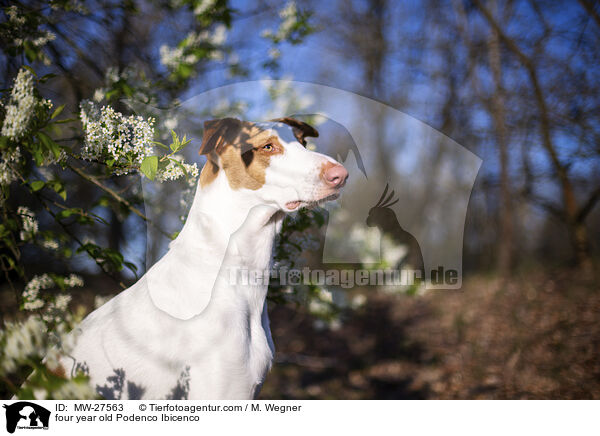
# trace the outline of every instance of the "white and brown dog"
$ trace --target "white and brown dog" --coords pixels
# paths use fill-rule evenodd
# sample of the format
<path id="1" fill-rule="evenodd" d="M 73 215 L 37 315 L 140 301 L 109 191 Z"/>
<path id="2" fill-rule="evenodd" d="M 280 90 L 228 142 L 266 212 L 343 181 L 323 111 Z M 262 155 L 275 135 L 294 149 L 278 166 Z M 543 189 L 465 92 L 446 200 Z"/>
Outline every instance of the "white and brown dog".
<path id="1" fill-rule="evenodd" d="M 137 399 L 185 398 L 194 399 L 255 399 L 272 364 L 274 351 L 266 305 L 267 281 L 255 283 L 235 279 L 240 271 L 265 271 L 269 268 L 274 238 L 280 229 L 285 213 L 336 198 L 349 176 L 344 167 L 330 157 L 307 150 L 304 146 L 306 136 L 318 136 L 318 132 L 306 123 L 290 118 L 284 118 L 262 123 L 254 123 L 228 118 L 206 122 L 200 153 L 207 156 L 192 206 L 184 227 L 165 255 L 135 284 L 89 315 L 78 328 L 76 344 L 70 356 L 64 358 L 61 363 L 72 375 L 78 367 L 87 370 L 93 384 L 104 397 Z"/>

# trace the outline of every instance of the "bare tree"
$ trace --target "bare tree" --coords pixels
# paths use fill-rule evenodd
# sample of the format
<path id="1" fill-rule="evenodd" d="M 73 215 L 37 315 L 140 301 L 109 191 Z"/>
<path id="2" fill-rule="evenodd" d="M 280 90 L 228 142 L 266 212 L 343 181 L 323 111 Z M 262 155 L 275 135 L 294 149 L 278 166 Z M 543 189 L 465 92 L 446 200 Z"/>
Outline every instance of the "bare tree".
<path id="1" fill-rule="evenodd" d="M 585 220 L 589 213 L 600 198 L 600 193 L 596 188 L 583 203 L 578 201 L 570 170 L 570 163 L 560 158 L 553 134 L 553 122 L 545 91 L 540 80 L 539 66 L 535 57 L 528 55 L 506 31 L 486 6 L 479 0 L 473 0 L 475 4 L 500 41 L 513 55 L 526 72 L 539 116 L 539 129 L 541 140 L 541 144 L 550 161 L 561 191 L 561 204 L 559 209 L 555 210 L 556 214 L 567 226 L 574 252 L 577 265 L 585 271 L 592 271 L 591 250 Z"/>

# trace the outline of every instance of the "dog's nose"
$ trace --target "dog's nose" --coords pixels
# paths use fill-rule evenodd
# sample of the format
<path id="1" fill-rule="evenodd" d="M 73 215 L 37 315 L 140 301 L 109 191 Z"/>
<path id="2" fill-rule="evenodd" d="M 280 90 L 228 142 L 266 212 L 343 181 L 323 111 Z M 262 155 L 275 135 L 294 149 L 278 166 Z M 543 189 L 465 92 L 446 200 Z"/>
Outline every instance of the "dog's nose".
<path id="1" fill-rule="evenodd" d="M 328 163 L 325 168 L 323 172 L 323 178 L 326 183 L 330 186 L 336 188 L 343 186 L 346 181 L 348 177 L 348 173 L 346 169 L 342 165 L 334 163 Z"/>

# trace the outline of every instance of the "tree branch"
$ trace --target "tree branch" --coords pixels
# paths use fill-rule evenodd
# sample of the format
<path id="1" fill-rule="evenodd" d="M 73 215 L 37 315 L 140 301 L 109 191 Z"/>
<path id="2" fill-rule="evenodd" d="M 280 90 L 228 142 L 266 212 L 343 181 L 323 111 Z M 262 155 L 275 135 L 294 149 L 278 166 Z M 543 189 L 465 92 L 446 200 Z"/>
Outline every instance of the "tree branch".
<path id="1" fill-rule="evenodd" d="M 80 169 L 74 166 L 69 164 L 68 167 L 77 174 L 84 179 L 92 183 L 101 189 L 106 192 L 116 200 L 128 208 L 129 210 L 137 215 L 150 225 L 157 229 L 160 233 L 169 238 L 172 238 L 168 233 L 163 230 L 148 218 L 138 209 L 134 206 L 126 199 L 117 193 L 117 192 L 103 184 L 95 177 L 86 173 Z"/>
<path id="2" fill-rule="evenodd" d="M 583 222 L 591 211 L 592 211 L 597 202 L 600 200 L 600 187 L 598 187 L 590 196 L 584 205 L 580 208 L 576 218 L 576 222 Z"/>
<path id="3" fill-rule="evenodd" d="M 500 26 L 488 9 L 484 7 L 480 0 L 473 0 L 474 3 L 497 34 L 501 40 L 518 59 L 525 68 L 529 76 L 540 113 L 540 127 L 542 139 L 542 145 L 549 155 L 561 185 L 566 211 L 566 215 L 567 219 L 571 220 L 575 218 L 577 207 L 567 169 L 560 160 L 551 138 L 551 126 L 548 107 L 544 97 L 535 66 L 530 57 L 525 54 L 512 38 L 507 35 Z"/>
<path id="4" fill-rule="evenodd" d="M 579 2 L 583 7 L 592 17 L 596 22 L 599 27 L 600 25 L 600 16 L 596 10 L 594 8 L 594 4 L 591 3 L 586 0 L 579 0 Z"/>

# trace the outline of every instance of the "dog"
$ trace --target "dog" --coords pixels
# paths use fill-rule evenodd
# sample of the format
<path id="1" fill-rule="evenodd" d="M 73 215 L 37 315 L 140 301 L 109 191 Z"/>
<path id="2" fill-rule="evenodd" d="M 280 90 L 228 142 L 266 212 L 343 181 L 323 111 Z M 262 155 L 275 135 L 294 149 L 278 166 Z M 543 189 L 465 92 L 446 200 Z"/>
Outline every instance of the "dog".
<path id="1" fill-rule="evenodd" d="M 280 231 L 285 214 L 338 198 L 349 174 L 342 165 L 328 156 L 306 149 L 306 136 L 318 137 L 316 129 L 301 121 L 287 117 L 264 122 L 251 122 L 228 118 L 205 122 L 200 154 L 208 158 L 200 174 L 197 190 L 185 225 L 164 256 L 136 283 L 87 316 L 74 332 L 76 340 L 70 355 L 62 357 L 61 364 L 70 377 L 80 370 L 87 373 L 99 394 L 108 399 L 255 399 L 271 367 L 274 353 L 266 302 L 268 279 L 256 283 L 238 279 L 246 271 L 268 271 L 275 236 Z"/>

